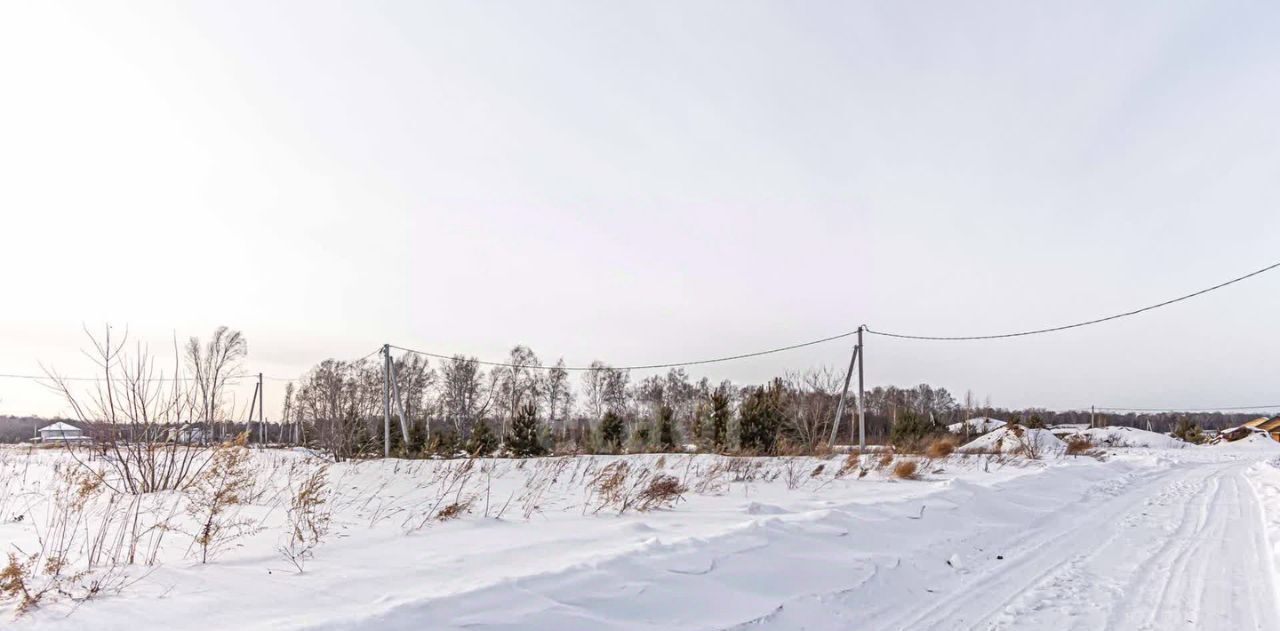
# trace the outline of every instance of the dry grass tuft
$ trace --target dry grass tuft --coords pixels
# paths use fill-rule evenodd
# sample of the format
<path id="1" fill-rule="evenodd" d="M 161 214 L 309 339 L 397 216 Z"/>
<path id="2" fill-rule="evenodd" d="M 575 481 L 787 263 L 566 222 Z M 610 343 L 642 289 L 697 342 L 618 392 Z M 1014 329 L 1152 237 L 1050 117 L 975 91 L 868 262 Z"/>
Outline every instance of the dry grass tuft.
<path id="1" fill-rule="evenodd" d="M 915 460 L 903 460 L 896 463 L 893 467 L 892 472 L 894 477 L 906 480 L 919 479 L 918 464 Z"/>
<path id="2" fill-rule="evenodd" d="M 1066 453 L 1068 455 L 1080 455 L 1094 448 L 1095 447 L 1091 440 L 1086 436 L 1082 435 L 1076 435 L 1068 438 Z"/>
<path id="3" fill-rule="evenodd" d="M 1105 457 L 1102 450 L 1097 449 L 1095 444 L 1086 436 L 1082 435 L 1074 435 L 1067 439 L 1066 455 L 1075 456 L 1086 456 L 1101 460 Z"/>
<path id="4" fill-rule="evenodd" d="M 31 585 L 33 577 L 33 558 L 22 562 L 15 553 L 9 552 L 7 565 L 0 572 L 0 596 L 17 599 L 16 612 L 21 615 L 37 605 L 43 595 L 43 591 L 35 589 Z"/>
<path id="5" fill-rule="evenodd" d="M 657 475 L 651 479 L 646 487 L 638 494 L 635 504 L 635 510 L 642 512 L 674 506 L 688 489 L 675 476 L 667 475 Z"/>
<path id="6" fill-rule="evenodd" d="M 474 499 L 473 497 L 469 497 L 464 500 L 451 503 L 441 508 L 435 515 L 435 519 L 440 522 L 444 522 L 456 519 L 467 513 L 469 513 Z"/>
<path id="7" fill-rule="evenodd" d="M 924 451 L 925 455 L 931 459 L 937 459 L 944 458 L 954 453 L 958 445 L 958 440 L 953 436 L 942 436 L 931 441 L 926 447 Z"/>
<path id="8" fill-rule="evenodd" d="M 877 461 L 877 468 L 883 469 L 883 468 L 887 467 L 893 463 L 895 455 L 891 449 L 881 454 Z"/>

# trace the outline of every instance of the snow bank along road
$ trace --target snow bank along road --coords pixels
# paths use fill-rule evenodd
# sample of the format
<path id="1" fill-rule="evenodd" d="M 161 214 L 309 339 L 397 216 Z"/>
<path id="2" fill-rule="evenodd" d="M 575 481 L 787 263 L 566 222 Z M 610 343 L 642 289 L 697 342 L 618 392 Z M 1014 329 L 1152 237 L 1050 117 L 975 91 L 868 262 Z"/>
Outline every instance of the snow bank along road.
<path id="1" fill-rule="evenodd" d="M 987 487 L 956 480 L 924 498 L 887 503 L 835 505 L 825 509 L 760 516 L 723 535 L 668 544 L 655 541 L 646 549 L 553 573 L 509 579 L 495 586 L 395 607 L 370 618 L 323 623 L 316 628 L 695 629 L 1280 629 L 1272 539 L 1277 519 L 1264 513 L 1264 502 L 1280 510 L 1280 476 L 1267 460 L 1280 451 L 1240 453 L 1204 448 L 1061 466 Z"/>
<path id="2" fill-rule="evenodd" d="M 939 630 L 978 629 L 1280 629 L 1275 571 L 1280 541 L 1280 445 L 1266 441 L 1252 446 L 1113 449 L 1105 463 L 1086 457 L 1021 458 L 959 455 L 931 462 L 920 481 L 897 481 L 865 455 L 866 476 L 837 474 L 845 458 L 728 460 L 713 456 L 637 456 L 481 461 L 465 490 L 447 482 L 463 461 L 374 461 L 328 465 L 335 528 L 300 575 L 278 553 L 289 485 L 323 463 L 287 452 L 256 452 L 262 500 L 237 515 L 255 519 L 255 532 L 205 566 L 189 554 L 189 524 L 176 522 L 155 567 L 128 566 L 129 588 L 79 604 L 56 598 L 18 619 L 0 612 L 0 629 L 262 629 L 317 630 L 522 629 L 549 630 L 766 629 Z M 0 456 L 0 514 L 26 513 L 26 519 L 0 521 L 0 548 L 37 550 L 37 531 L 61 454 L 15 451 Z M 692 487 L 675 509 L 644 513 L 594 512 L 584 496 L 585 473 L 619 459 L 682 477 Z M 444 523 L 427 519 L 441 494 L 478 493 L 472 512 Z M 149 497 L 161 515 L 183 515 L 172 494 Z M 731 477 L 724 464 L 742 465 Z"/>

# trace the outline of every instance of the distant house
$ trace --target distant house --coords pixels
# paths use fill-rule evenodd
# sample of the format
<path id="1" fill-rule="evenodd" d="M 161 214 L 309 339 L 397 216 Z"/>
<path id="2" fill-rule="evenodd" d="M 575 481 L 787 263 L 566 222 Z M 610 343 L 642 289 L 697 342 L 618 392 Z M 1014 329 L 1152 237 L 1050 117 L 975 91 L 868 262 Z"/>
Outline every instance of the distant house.
<path id="1" fill-rule="evenodd" d="M 1280 414 L 1273 417 L 1262 417 L 1245 423 L 1244 427 L 1267 432 L 1273 440 L 1280 441 Z"/>
<path id="2" fill-rule="evenodd" d="M 38 441 L 42 443 L 55 442 L 85 442 L 91 439 L 84 434 L 82 429 L 63 422 L 57 422 L 52 424 L 38 429 L 37 431 L 39 436 Z"/>
<path id="3" fill-rule="evenodd" d="M 168 430 L 168 440 L 171 442 L 191 444 L 203 444 L 207 442 L 208 435 L 204 427 L 195 425 L 185 424 L 178 428 L 172 428 Z"/>

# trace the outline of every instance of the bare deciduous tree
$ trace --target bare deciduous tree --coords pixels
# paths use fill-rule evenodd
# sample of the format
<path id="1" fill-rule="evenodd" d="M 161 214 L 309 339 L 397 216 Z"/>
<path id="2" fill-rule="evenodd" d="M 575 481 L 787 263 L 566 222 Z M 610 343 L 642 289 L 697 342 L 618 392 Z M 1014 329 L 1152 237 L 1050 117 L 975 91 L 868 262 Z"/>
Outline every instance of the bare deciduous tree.
<path id="1" fill-rule="evenodd" d="M 76 389 L 71 382 L 51 370 L 46 370 L 52 389 L 62 395 L 102 455 L 107 470 L 105 474 L 83 462 L 78 451 L 67 443 L 66 449 L 88 471 L 113 491 L 137 494 L 186 488 L 208 462 L 208 449 L 183 438 L 182 429 L 196 417 L 189 382 L 183 376 L 175 342 L 173 372 L 167 375 L 157 367 L 146 345 L 135 344 L 132 351 L 127 351 L 128 331 L 117 341 L 108 325 L 100 338 L 86 331 L 94 350 L 86 353 L 98 366 L 101 376 L 85 393 Z"/>
<path id="2" fill-rule="evenodd" d="M 216 328 L 207 343 L 203 345 L 196 336 L 189 339 L 185 349 L 187 364 L 194 382 L 193 395 L 200 419 L 205 425 L 207 431 L 213 433 L 216 429 L 219 441 L 227 436 L 226 422 L 231 420 L 226 413 L 225 393 L 228 384 L 243 375 L 241 363 L 247 354 L 247 341 L 240 332 L 223 326 Z"/>

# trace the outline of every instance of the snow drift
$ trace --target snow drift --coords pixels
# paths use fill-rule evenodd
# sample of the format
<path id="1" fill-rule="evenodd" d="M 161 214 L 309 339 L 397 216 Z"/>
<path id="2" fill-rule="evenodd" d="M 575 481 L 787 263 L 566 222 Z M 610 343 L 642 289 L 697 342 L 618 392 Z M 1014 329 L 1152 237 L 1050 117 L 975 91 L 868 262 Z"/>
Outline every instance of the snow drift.
<path id="1" fill-rule="evenodd" d="M 1037 429 L 1014 426 L 997 429 L 966 444 L 961 449 L 967 451 L 993 451 L 1012 454 L 1023 454 L 1033 457 L 1063 454 L 1068 446 L 1048 429 Z"/>
<path id="2" fill-rule="evenodd" d="M 951 424 L 946 427 L 951 433 L 966 433 L 966 426 L 969 434 L 983 434 L 1005 426 L 1006 422 L 1001 420 L 984 417 L 980 417 L 961 422 Z"/>
<path id="3" fill-rule="evenodd" d="M 1090 442 L 1099 447 L 1116 448 L 1142 448 L 1165 449 L 1178 449 L 1187 447 L 1189 443 L 1177 438 L 1163 434 L 1132 427 L 1122 426 L 1091 428 L 1078 432 L 1072 435 L 1087 437 Z"/>

